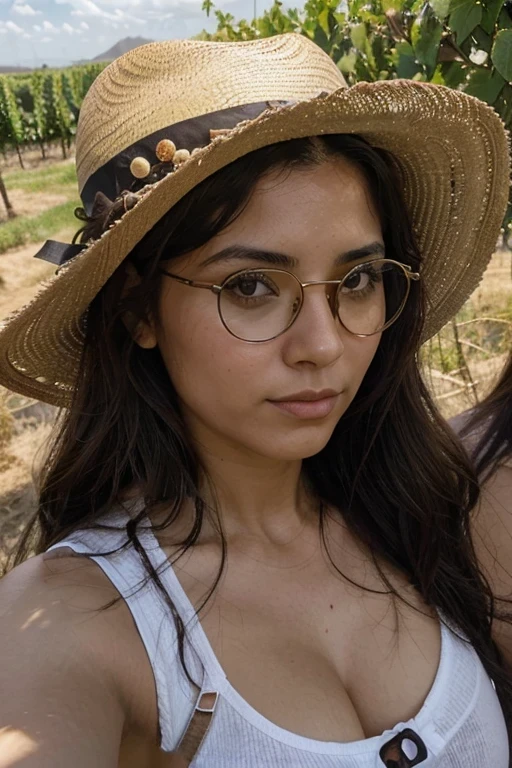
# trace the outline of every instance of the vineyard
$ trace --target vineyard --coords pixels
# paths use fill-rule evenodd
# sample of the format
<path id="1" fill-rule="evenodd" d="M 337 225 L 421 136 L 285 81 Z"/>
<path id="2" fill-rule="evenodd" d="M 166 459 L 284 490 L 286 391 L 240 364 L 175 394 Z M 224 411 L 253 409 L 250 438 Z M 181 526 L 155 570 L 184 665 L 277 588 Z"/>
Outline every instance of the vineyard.
<path id="1" fill-rule="evenodd" d="M 84 97 L 95 78 L 107 64 L 99 63 L 58 70 L 41 69 L 28 74 L 14 75 L 0 75 L 0 151 L 5 155 L 7 149 L 12 148 L 16 150 L 22 169 L 23 163 L 21 148 L 27 145 L 39 145 L 43 159 L 45 157 L 45 143 L 59 141 L 62 149 L 62 155 L 65 159 L 76 130 L 79 111 Z"/>

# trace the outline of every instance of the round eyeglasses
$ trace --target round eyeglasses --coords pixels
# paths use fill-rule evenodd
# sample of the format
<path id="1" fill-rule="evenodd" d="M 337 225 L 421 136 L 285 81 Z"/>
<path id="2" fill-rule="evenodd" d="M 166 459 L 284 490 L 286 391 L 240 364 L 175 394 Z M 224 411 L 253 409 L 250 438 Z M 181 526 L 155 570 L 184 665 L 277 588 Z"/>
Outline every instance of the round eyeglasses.
<path id="1" fill-rule="evenodd" d="M 280 269 L 271 268 L 239 270 L 225 278 L 220 285 L 190 280 L 161 269 L 163 274 L 191 287 L 207 289 L 217 295 L 218 310 L 221 321 L 230 334 L 241 340 L 252 342 L 261 342 L 273 340 L 290 328 L 297 318 L 304 301 L 304 289 L 313 285 L 328 285 L 327 297 L 333 316 L 338 318 L 345 329 L 353 335 L 367 337 L 383 331 L 395 322 L 405 306 L 410 290 L 410 280 L 420 280 L 420 275 L 412 271 L 411 267 L 390 259 L 379 259 L 360 263 L 349 269 L 341 279 L 333 280 L 301 282 L 293 273 Z"/>

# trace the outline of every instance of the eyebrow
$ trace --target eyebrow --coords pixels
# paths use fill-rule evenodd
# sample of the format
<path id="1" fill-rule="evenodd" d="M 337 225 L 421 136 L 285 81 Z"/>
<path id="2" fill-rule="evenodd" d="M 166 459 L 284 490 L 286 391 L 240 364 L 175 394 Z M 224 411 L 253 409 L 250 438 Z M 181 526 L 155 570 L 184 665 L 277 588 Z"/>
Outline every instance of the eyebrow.
<path id="1" fill-rule="evenodd" d="M 264 250 L 263 249 L 239 244 L 235 244 L 225 248 L 200 263 L 200 267 L 205 267 L 215 263 L 242 260 L 251 260 L 270 264 L 274 266 L 295 267 L 299 266 L 299 260 L 281 252 Z M 374 255 L 385 257 L 385 247 L 381 242 L 376 241 L 340 254 L 334 261 L 334 266 L 339 266 L 346 263 Z"/>

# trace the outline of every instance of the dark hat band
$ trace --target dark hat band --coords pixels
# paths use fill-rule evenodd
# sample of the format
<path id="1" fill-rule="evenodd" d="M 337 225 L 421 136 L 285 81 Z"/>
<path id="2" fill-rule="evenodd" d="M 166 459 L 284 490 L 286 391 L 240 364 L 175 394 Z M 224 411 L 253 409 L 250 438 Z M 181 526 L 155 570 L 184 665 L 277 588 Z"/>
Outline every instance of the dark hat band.
<path id="1" fill-rule="evenodd" d="M 157 131 L 141 139 L 113 157 L 90 177 L 82 190 L 81 197 L 84 209 L 88 216 L 92 214 L 96 193 L 100 191 L 111 200 L 115 200 L 124 190 L 130 190 L 138 180 L 134 178 L 129 166 L 135 158 L 145 158 L 152 166 L 156 158 L 155 152 L 158 144 L 162 139 L 169 139 L 180 149 L 191 150 L 209 145 L 211 139 L 210 130 L 219 130 L 232 128 L 242 121 L 254 119 L 271 106 L 285 106 L 295 102 L 281 100 L 261 102 L 229 108 L 189 119 Z M 48 240 L 33 257 L 61 266 L 87 247 L 85 244 L 69 244 Z"/>
<path id="2" fill-rule="evenodd" d="M 190 151 L 208 145 L 211 139 L 210 129 L 231 129 L 242 121 L 254 119 L 271 106 L 284 106 L 295 102 L 283 101 L 262 102 L 234 107 L 188 119 L 159 130 L 142 138 L 113 157 L 93 174 L 87 181 L 81 193 L 81 197 L 86 214 L 91 214 L 96 193 L 101 190 L 110 200 L 116 199 L 123 190 L 130 190 L 135 180 L 130 170 L 130 164 L 137 157 L 145 158 L 151 166 L 156 162 L 155 150 L 158 143 L 163 139 L 170 139 L 178 149 L 186 149 Z"/>

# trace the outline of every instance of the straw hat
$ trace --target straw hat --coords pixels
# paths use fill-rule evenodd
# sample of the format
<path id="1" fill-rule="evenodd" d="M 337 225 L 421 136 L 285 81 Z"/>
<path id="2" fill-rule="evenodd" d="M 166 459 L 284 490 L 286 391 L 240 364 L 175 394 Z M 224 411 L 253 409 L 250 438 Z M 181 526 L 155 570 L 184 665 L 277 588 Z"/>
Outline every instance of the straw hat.
<path id="1" fill-rule="evenodd" d="M 62 265 L 31 303 L 9 318 L 0 332 L 0 382 L 10 389 L 56 405 L 69 405 L 83 342 L 83 316 L 89 304 L 130 251 L 172 206 L 204 179 L 249 152 L 280 141 L 321 134 L 354 133 L 394 155 L 411 219 L 424 259 L 422 274 L 429 298 L 425 338 L 438 331 L 474 291 L 495 248 L 509 193 L 509 141 L 502 122 L 491 107 L 461 92 L 431 84 L 402 80 L 361 83 L 348 88 L 336 65 L 318 46 L 299 34 L 286 34 L 260 40 L 230 43 L 179 40 L 153 43 L 136 48 L 110 64 L 96 79 L 83 101 L 77 130 L 76 161 L 79 189 L 86 211 L 90 212 L 97 192 L 122 200 L 126 213 L 96 240 L 84 246 L 47 243 L 38 256 Z"/>

